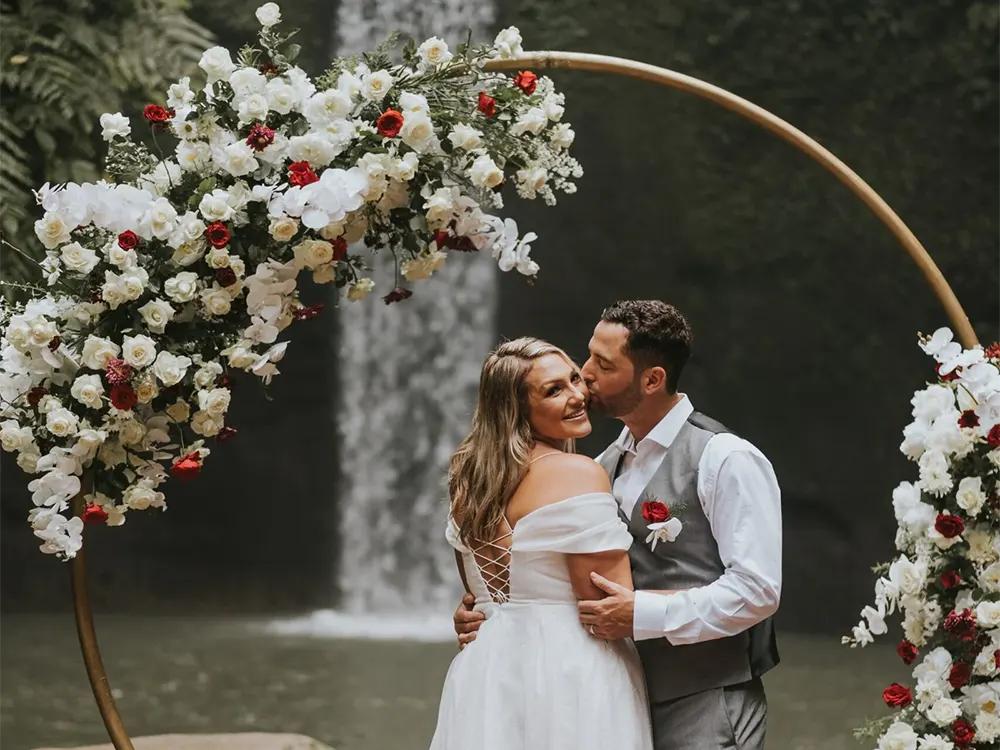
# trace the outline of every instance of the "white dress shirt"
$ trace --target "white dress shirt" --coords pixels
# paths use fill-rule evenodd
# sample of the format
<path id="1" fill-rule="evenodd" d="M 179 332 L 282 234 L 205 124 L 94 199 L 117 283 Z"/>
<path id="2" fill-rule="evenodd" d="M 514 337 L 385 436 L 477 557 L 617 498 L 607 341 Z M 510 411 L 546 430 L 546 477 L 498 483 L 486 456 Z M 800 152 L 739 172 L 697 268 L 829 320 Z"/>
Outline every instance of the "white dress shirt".
<path id="1" fill-rule="evenodd" d="M 720 578 L 708 585 L 669 595 L 636 591 L 633 624 L 635 640 L 665 637 L 674 645 L 694 643 L 736 635 L 776 612 L 780 597 L 782 535 L 779 485 L 769 461 L 752 444 L 731 434 L 721 432 L 709 439 L 698 466 L 697 493 L 726 570 Z M 636 502 L 662 462 L 670 445 L 694 409 L 689 399 L 684 395 L 644 439 L 636 442 L 627 428 L 599 459 L 612 450 L 624 454 L 619 474 L 612 490 L 624 513 L 630 517 Z"/>

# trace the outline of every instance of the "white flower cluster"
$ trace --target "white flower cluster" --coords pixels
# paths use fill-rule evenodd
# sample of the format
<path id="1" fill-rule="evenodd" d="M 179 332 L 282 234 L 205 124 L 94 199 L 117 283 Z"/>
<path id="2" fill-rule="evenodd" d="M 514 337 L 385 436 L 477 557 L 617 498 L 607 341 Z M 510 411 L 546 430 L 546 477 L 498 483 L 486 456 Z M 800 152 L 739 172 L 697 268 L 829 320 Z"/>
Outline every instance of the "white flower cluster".
<path id="1" fill-rule="evenodd" d="M 259 48 L 245 48 L 236 61 L 224 47 L 211 48 L 200 59 L 204 88 L 185 78 L 170 86 L 163 106 L 150 103 L 143 112 L 150 128 L 175 139 L 172 154 L 158 159 L 133 138 L 133 124 L 118 112 L 101 116 L 102 137 L 109 143 L 108 170 L 120 181 L 43 187 L 35 194 L 44 211 L 34 231 L 48 253 L 41 266 L 51 291 L 0 314 L 0 443 L 29 475 L 34 507 L 28 517 L 43 551 L 68 559 L 80 548 L 84 521 L 121 525 L 128 510 L 166 507 L 159 486 L 169 477 L 194 478 L 209 450 L 206 443 L 236 434 L 227 424 L 230 372 L 242 369 L 269 383 L 288 345 L 278 337 L 290 325 L 320 312 L 299 302 L 297 278 L 305 270 L 319 283 L 333 283 L 356 302 L 376 288 L 363 259 L 365 249 L 393 252 L 398 271 L 383 299 L 388 304 L 412 296 L 400 281 L 424 279 L 442 267 L 451 252 L 489 251 L 502 269 L 533 276 L 539 268 L 529 256 L 533 232 L 519 237 L 516 225 L 487 211 L 502 206 L 501 191 L 512 180 L 519 194 L 554 202 L 554 191 L 573 192 L 579 165 L 567 154 L 574 132 L 562 121 L 564 101 L 549 81 L 524 70 L 514 78 L 484 71 L 489 59 L 514 57 L 522 51 L 518 29 L 504 29 L 492 45 L 454 50 L 437 37 L 403 50 L 399 65 L 384 50 L 365 57 L 367 63 L 340 59 L 316 82 L 294 65 L 294 53 L 276 28 L 282 16 L 275 2 L 258 8 Z M 82 495 L 87 502 L 83 515 L 70 513 L 71 500 Z"/>
<path id="2" fill-rule="evenodd" d="M 948 750 L 976 746 L 997 747 L 1000 735 L 1000 469 L 1000 347 L 963 349 L 944 328 L 921 340 L 921 348 L 936 360 L 937 381 L 916 393 L 911 400 L 913 421 L 903 431 L 902 453 L 918 465 L 918 481 L 900 483 L 891 499 L 898 524 L 896 543 L 899 554 L 876 583 L 874 605 L 863 608 L 861 621 L 843 641 L 852 646 L 864 646 L 888 632 L 886 617 L 900 610 L 904 635 L 897 652 L 907 664 L 915 663 L 912 687 L 893 684 L 883 693 L 886 704 L 903 711 L 879 738 L 878 750 Z"/>

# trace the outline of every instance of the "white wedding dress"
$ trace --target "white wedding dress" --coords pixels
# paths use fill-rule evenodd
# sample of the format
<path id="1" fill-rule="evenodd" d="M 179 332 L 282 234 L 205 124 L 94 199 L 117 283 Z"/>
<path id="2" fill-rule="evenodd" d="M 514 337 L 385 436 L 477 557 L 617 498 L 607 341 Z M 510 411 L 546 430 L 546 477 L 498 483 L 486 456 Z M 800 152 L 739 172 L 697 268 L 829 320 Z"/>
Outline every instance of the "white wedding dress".
<path id="1" fill-rule="evenodd" d="M 510 534 L 509 555 L 504 544 L 484 545 L 502 551 L 497 565 L 483 565 L 483 547 L 473 551 L 461 543 L 454 521 L 448 521 L 447 540 L 461 554 L 466 580 L 477 601 L 475 608 L 488 616 L 476 639 L 456 656 L 446 676 L 431 750 L 652 750 L 648 703 L 641 668 L 632 641 L 607 642 L 590 636 L 578 621 L 577 606 L 566 563 L 566 554 L 628 549 L 633 540 L 619 516 L 617 502 L 609 494 L 597 493 L 574 497 L 540 508 L 521 519 Z"/>

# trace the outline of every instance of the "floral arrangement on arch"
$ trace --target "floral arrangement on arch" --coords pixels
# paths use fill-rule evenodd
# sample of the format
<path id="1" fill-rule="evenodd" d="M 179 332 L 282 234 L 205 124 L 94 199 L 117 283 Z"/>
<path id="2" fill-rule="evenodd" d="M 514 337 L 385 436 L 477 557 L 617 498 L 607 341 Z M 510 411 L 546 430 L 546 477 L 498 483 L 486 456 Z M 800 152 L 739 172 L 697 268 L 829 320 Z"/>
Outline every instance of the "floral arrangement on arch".
<path id="1" fill-rule="evenodd" d="M 907 665 L 915 664 L 910 685 L 892 684 L 882 694 L 887 705 L 900 710 L 859 730 L 859 736 L 878 736 L 878 750 L 950 750 L 954 748 L 997 747 L 1000 742 L 1000 345 L 964 349 L 944 327 L 920 342 L 921 349 L 936 360 L 937 380 L 912 396 L 914 421 L 905 428 L 900 450 L 920 468 L 917 482 L 901 482 L 892 495 L 898 529 L 895 542 L 899 554 L 892 563 L 876 567 L 875 605 L 863 608 L 861 621 L 843 641 L 853 647 L 866 645 L 889 630 L 884 618 L 900 610 L 904 637 L 896 651 Z"/>
<path id="2" fill-rule="evenodd" d="M 128 511 L 165 507 L 164 480 L 196 478 L 212 444 L 232 438 L 237 431 L 226 424 L 232 372 L 246 371 L 269 383 L 288 345 L 278 337 L 293 323 L 315 317 L 322 305 L 303 305 L 296 280 L 305 271 L 318 283 L 334 283 L 354 303 L 375 290 L 365 253 L 392 252 L 396 276 L 381 297 L 387 305 L 411 297 L 407 283 L 427 278 L 457 252 L 489 251 L 502 269 L 533 277 L 539 269 L 529 255 L 533 232 L 520 237 L 515 223 L 491 213 L 502 207 L 505 189 L 553 204 L 557 192 L 572 193 L 582 169 L 568 153 L 575 132 L 562 120 L 564 100 L 548 79 L 523 70 L 513 77 L 485 71 L 487 61 L 521 53 L 518 29 L 508 27 L 489 45 L 460 44 L 454 52 L 438 37 L 399 48 L 395 37 L 362 56 L 339 59 L 315 82 L 293 64 L 298 50 L 277 29 L 281 9 L 269 2 L 258 9 L 259 46 L 242 48 L 235 59 L 222 47 L 209 48 L 200 60 L 204 86 L 185 78 L 170 86 L 164 104 L 148 104 L 143 113 L 152 134 L 152 149 L 130 138 L 132 125 L 120 112 L 101 116 L 109 182 L 44 186 L 35 194 L 44 211 L 34 230 L 48 252 L 40 266 L 48 286 L 32 286 L 28 302 L 0 308 L 0 441 L 29 475 L 34 507 L 27 516 L 43 551 L 69 560 L 81 546 L 84 522 L 121 525 Z M 85 511 L 73 516 L 70 501 L 85 492 Z M 5 252 L 21 252 L 4 240 Z"/>

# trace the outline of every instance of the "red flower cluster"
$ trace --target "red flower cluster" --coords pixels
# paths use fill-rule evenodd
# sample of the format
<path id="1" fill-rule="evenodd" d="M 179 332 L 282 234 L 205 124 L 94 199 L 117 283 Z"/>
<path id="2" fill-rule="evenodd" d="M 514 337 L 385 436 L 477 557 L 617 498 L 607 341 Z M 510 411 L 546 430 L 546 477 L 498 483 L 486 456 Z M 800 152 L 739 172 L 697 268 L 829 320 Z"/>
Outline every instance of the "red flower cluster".
<path id="1" fill-rule="evenodd" d="M 971 642 L 975 640 L 978 635 L 975 616 L 972 610 L 967 608 L 960 613 L 953 610 L 946 616 L 944 624 L 944 630 L 952 636 L 957 639 L 964 642 Z"/>
<path id="2" fill-rule="evenodd" d="M 323 312 L 325 306 L 322 302 L 308 307 L 304 306 L 298 308 L 293 312 L 293 316 L 296 321 L 305 321 L 313 319 Z"/>
<path id="3" fill-rule="evenodd" d="M 979 426 L 979 419 L 977 414 L 972 410 L 966 410 L 961 413 L 958 422 L 959 426 L 965 428 L 973 428 Z"/>
<path id="4" fill-rule="evenodd" d="M 958 719 L 952 726 L 953 739 L 956 745 L 961 748 L 967 747 L 972 744 L 976 734 L 975 729 L 969 722 L 963 719 Z"/>
<path id="5" fill-rule="evenodd" d="M 382 298 L 386 305 L 405 300 L 412 296 L 412 291 L 402 287 L 397 287 Z"/>
<path id="6" fill-rule="evenodd" d="M 948 680 L 953 689 L 958 690 L 968 683 L 971 676 L 971 669 L 969 664 L 965 662 L 956 662 L 952 667 L 949 675 Z"/>
<path id="7" fill-rule="evenodd" d="M 642 515 L 645 520 L 650 523 L 657 523 L 665 521 L 670 518 L 670 511 L 664 503 L 657 501 L 643 502 L 642 511 Z"/>
<path id="8" fill-rule="evenodd" d="M 291 163 L 288 168 L 289 182 L 293 185 L 301 187 L 312 183 L 318 181 L 318 177 L 311 169 L 309 163 L 305 161 Z"/>
<path id="9" fill-rule="evenodd" d="M 215 438 L 220 442 L 224 442 L 236 436 L 237 430 L 231 427 L 225 426 L 220 429 Z"/>
<path id="10" fill-rule="evenodd" d="M 259 123 L 255 123 L 251 129 L 246 140 L 246 144 L 250 146 L 255 151 L 262 151 L 272 144 L 275 138 L 275 131 Z"/>
<path id="11" fill-rule="evenodd" d="M 120 410 L 127 411 L 133 408 L 138 401 L 137 395 L 134 389 L 127 384 L 113 385 L 110 394 L 110 399 L 114 407 Z"/>
<path id="12" fill-rule="evenodd" d="M 396 137 L 400 132 L 404 123 L 404 117 L 398 110 L 388 109 L 376 120 L 376 126 L 378 133 L 385 137 Z"/>
<path id="13" fill-rule="evenodd" d="M 537 83 L 537 75 L 530 71 L 522 71 L 517 74 L 513 80 L 514 85 L 521 89 L 524 94 L 529 96 L 535 92 Z"/>
<path id="14" fill-rule="evenodd" d="M 133 367 L 122 359 L 110 359 L 105 365 L 105 378 L 109 384 L 116 385 L 127 383 L 131 378 L 133 374 Z"/>

